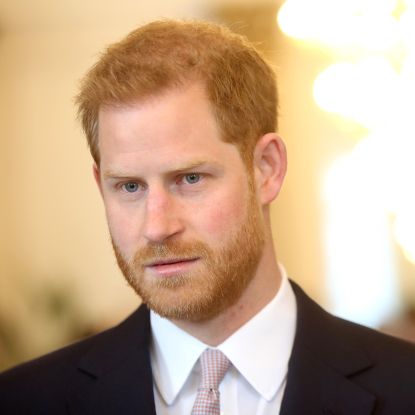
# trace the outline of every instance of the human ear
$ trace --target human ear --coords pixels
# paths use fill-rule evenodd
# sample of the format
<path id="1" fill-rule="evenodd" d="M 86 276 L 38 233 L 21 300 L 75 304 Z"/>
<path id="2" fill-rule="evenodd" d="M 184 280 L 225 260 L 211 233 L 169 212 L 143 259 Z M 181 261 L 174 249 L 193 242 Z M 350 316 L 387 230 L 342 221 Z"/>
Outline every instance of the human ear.
<path id="1" fill-rule="evenodd" d="M 97 164 L 95 162 L 93 165 L 93 175 L 95 180 L 102 197 L 102 186 L 100 174 L 100 170 Z"/>
<path id="2" fill-rule="evenodd" d="M 259 139 L 254 150 L 254 168 L 258 197 L 263 205 L 268 204 L 277 197 L 283 183 L 287 166 L 287 158 L 285 145 L 280 136 L 275 133 L 267 133 Z"/>

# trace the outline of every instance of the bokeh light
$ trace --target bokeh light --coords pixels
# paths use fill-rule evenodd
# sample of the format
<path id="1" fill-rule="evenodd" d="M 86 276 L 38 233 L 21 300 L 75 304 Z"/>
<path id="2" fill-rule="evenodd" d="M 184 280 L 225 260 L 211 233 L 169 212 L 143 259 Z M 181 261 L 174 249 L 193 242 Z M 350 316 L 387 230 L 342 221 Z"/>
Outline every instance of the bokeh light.
<path id="1" fill-rule="evenodd" d="M 337 114 L 357 122 L 368 128 L 374 128 L 389 116 L 391 106 L 395 105 L 398 89 L 398 76 L 388 60 L 379 56 L 370 56 L 356 63 L 346 62 L 341 62 L 331 65 L 317 77 L 314 86 L 314 96 L 317 103 L 323 110 Z"/>
<path id="2" fill-rule="evenodd" d="M 415 164 L 412 159 L 415 152 L 415 0 L 313 0 L 286 0 L 277 15 L 278 25 L 284 33 L 298 40 L 327 49 L 337 61 L 325 69 L 316 77 L 313 92 L 316 103 L 323 110 L 355 122 L 365 127 L 369 132 L 367 137 L 361 137 L 360 142 L 348 158 L 350 170 L 356 167 L 357 160 L 361 160 L 359 173 L 362 180 L 367 182 L 372 195 L 378 202 L 376 209 L 385 209 L 394 219 L 393 227 L 396 239 L 408 259 L 415 263 L 415 199 Z M 333 189 L 332 198 L 338 197 Z"/>
<path id="3" fill-rule="evenodd" d="M 334 48 L 361 48 L 370 50 L 385 51 L 395 46 L 399 40 L 400 32 L 399 21 L 393 16 L 398 4 L 397 0 L 313 0 L 287 0 L 281 7 L 277 17 L 278 23 L 282 31 L 289 36 L 303 41 L 319 43 Z"/>

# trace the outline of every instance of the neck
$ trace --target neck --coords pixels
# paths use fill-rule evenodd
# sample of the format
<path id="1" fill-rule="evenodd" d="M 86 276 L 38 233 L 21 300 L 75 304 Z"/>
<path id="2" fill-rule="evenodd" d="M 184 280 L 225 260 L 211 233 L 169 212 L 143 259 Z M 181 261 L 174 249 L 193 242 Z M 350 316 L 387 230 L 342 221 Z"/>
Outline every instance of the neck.
<path id="1" fill-rule="evenodd" d="M 236 303 L 215 317 L 209 320 L 201 322 L 192 322 L 180 320 L 175 320 L 171 322 L 194 337 L 207 344 L 214 347 L 220 344 L 246 323 L 260 311 L 274 298 L 278 291 L 281 283 L 281 275 L 274 252 L 274 248 L 271 239 L 266 244 L 255 275 L 241 296 Z"/>

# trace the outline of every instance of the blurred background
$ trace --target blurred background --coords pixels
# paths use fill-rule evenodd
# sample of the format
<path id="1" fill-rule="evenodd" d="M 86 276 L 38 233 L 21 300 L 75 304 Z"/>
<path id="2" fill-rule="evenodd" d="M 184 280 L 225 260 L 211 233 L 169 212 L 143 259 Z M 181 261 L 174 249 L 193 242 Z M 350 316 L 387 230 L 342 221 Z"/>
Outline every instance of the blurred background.
<path id="1" fill-rule="evenodd" d="M 415 1 L 409 0 L 110 0 L 101 1 L 3 0 L 0 4 L 0 329 L 0 370 L 115 324 L 137 307 L 139 300 L 123 280 L 113 256 L 101 201 L 92 176 L 92 162 L 76 116 L 73 100 L 80 79 L 106 45 L 118 40 L 140 24 L 163 17 L 204 19 L 223 23 L 252 39 L 277 71 L 280 99 L 280 132 L 288 145 L 289 171 L 283 191 L 272 207 L 273 225 L 278 256 L 291 278 L 300 283 L 311 296 L 335 314 L 415 341 L 415 105 Z"/>

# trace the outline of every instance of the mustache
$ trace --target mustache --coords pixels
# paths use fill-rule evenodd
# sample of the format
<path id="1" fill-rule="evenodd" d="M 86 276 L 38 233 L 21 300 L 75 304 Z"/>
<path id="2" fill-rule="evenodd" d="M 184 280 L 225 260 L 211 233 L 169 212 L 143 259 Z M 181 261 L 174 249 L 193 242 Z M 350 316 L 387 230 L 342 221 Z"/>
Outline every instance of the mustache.
<path id="1" fill-rule="evenodd" d="M 140 266 L 157 262 L 167 261 L 178 258 L 182 259 L 197 258 L 205 258 L 210 256 L 211 252 L 207 245 L 199 241 L 183 242 L 166 241 L 162 243 L 150 243 L 143 247 L 137 250 L 132 260 L 133 264 L 136 266 Z"/>

